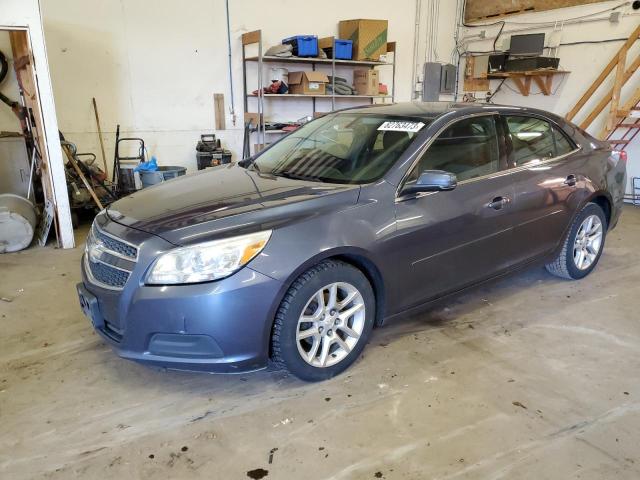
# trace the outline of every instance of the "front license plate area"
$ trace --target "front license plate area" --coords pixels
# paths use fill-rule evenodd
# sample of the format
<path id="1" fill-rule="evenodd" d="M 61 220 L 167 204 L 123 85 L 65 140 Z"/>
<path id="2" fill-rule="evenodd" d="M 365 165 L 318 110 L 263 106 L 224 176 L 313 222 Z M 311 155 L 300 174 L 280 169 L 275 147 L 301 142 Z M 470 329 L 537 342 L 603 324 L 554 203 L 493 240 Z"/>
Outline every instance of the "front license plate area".
<path id="1" fill-rule="evenodd" d="M 84 314 L 92 323 L 95 328 L 102 328 L 104 324 L 99 308 L 97 298 L 86 289 L 82 283 L 77 285 L 77 291 L 81 308 Z"/>

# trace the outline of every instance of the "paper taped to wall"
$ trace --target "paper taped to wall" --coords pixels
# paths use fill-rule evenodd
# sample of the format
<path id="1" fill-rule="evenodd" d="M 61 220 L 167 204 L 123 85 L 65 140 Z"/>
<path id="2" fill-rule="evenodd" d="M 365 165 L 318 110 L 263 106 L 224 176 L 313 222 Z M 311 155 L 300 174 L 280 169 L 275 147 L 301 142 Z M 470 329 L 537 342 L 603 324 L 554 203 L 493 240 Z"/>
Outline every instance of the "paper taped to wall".
<path id="1" fill-rule="evenodd" d="M 420 122 L 400 121 L 386 121 L 380 125 L 377 130 L 380 131 L 389 131 L 412 132 L 417 132 L 424 127 L 424 123 Z"/>

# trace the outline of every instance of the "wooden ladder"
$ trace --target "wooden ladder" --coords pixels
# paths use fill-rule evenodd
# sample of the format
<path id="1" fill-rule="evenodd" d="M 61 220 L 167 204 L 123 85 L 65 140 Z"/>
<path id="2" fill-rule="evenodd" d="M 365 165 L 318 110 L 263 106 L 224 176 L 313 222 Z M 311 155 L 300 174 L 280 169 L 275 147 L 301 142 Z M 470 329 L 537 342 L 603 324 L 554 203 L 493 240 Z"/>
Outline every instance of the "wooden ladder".
<path id="1" fill-rule="evenodd" d="M 620 116 L 624 115 L 609 133 L 606 137 L 610 144 L 620 146 L 616 149 L 619 150 L 624 151 L 626 148 L 640 132 L 640 102 L 627 111 L 620 111 Z M 610 137 L 620 129 L 625 130 L 621 137 L 613 139 Z"/>
<path id="2" fill-rule="evenodd" d="M 623 125 L 627 125 L 624 119 L 629 117 L 630 113 L 635 110 L 640 102 L 640 88 L 637 88 L 627 102 L 620 106 L 620 94 L 624 85 L 640 67 L 640 55 L 639 53 L 630 65 L 626 67 L 628 49 L 640 38 L 640 25 L 638 25 L 618 51 L 572 109 L 564 116 L 570 122 L 584 106 L 615 68 L 615 76 L 613 85 L 579 125 L 583 129 L 587 129 L 604 109 L 610 103 L 609 111 L 604 128 L 600 132 L 598 137 L 602 139 L 608 139 L 615 130 Z"/>

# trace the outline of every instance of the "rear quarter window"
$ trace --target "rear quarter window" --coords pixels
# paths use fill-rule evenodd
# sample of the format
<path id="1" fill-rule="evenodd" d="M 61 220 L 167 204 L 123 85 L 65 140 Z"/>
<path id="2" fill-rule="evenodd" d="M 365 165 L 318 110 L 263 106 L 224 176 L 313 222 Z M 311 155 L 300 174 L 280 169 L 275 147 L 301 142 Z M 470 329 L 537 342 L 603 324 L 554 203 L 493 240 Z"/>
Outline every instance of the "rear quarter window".
<path id="1" fill-rule="evenodd" d="M 547 121 L 541 118 L 524 116 L 506 116 L 505 118 L 513 149 L 513 159 L 515 166 L 519 166 L 536 161 L 541 161 L 567 154 L 576 148 L 564 133 Z"/>

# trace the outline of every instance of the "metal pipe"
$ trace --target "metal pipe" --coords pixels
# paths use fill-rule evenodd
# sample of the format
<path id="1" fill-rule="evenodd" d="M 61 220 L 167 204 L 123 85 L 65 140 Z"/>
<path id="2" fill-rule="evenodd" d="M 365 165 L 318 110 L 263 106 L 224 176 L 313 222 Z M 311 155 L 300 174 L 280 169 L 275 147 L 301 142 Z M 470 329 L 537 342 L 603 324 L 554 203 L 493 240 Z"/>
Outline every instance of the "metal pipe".
<path id="1" fill-rule="evenodd" d="M 414 37 L 413 55 L 412 78 L 412 99 L 417 98 L 417 74 L 416 70 L 418 58 L 420 25 L 421 7 L 422 0 L 415 0 L 416 9 L 415 14 Z M 395 61 L 395 55 L 394 57 L 394 63 Z M 395 90 L 395 84 L 394 87 Z"/>
<path id="2" fill-rule="evenodd" d="M 30 199 L 32 191 L 33 181 L 33 177 L 35 168 L 36 160 L 36 148 L 32 148 L 32 156 L 30 166 L 30 171 L 28 185 L 27 199 Z M 34 204 L 35 202 L 35 193 L 34 195 Z"/>
<path id="3" fill-rule="evenodd" d="M 228 53 L 228 66 L 229 72 L 230 94 L 230 113 L 232 117 L 232 123 L 235 127 L 236 123 L 235 104 L 234 86 L 232 68 L 232 49 L 231 44 L 230 25 L 230 21 L 229 0 L 226 0 L 226 15 L 227 31 Z"/>

